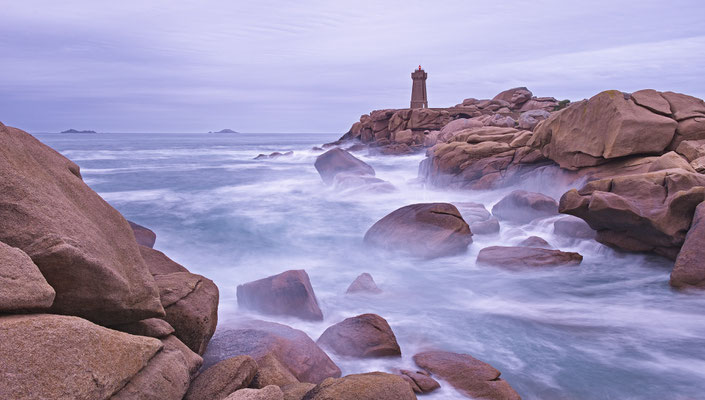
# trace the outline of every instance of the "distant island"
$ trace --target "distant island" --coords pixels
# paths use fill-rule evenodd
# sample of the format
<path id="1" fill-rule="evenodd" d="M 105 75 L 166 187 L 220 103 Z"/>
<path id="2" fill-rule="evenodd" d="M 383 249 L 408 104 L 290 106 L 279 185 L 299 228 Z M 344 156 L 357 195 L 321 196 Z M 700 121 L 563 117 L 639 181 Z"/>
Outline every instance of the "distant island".
<path id="1" fill-rule="evenodd" d="M 240 133 L 230 129 L 222 129 L 222 130 L 215 132 L 210 131 L 207 133 Z"/>
<path id="2" fill-rule="evenodd" d="M 74 129 L 69 129 L 61 132 L 62 133 L 97 133 L 96 131 L 90 130 L 79 130 L 81 131 Z"/>

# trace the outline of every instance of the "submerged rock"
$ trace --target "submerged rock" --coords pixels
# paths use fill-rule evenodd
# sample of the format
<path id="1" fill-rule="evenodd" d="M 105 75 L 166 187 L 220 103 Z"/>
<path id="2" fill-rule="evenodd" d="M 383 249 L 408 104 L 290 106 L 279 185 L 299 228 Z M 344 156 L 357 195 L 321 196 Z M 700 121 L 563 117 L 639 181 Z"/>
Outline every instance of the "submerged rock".
<path id="1" fill-rule="evenodd" d="M 402 377 L 411 385 L 413 392 L 423 394 L 429 393 L 441 387 L 440 385 L 436 380 L 432 378 L 428 372 L 423 371 L 419 371 L 401 370 L 400 373 Z"/>
<path id="2" fill-rule="evenodd" d="M 375 176 L 375 172 L 373 168 L 364 162 L 358 159 L 346 151 L 336 147 L 328 151 L 317 157 L 314 165 L 323 180 L 326 184 L 332 184 L 335 176 L 343 171 L 348 174 L 367 175 Z"/>
<path id="3" fill-rule="evenodd" d="M 366 233 L 364 239 L 365 243 L 389 250 L 405 252 L 418 257 L 433 258 L 457 254 L 465 251 L 472 240 L 472 234 L 468 225 L 463 219 L 455 206 L 447 203 L 422 203 L 405 206 L 394 211 L 375 223 Z"/>
<path id="4" fill-rule="evenodd" d="M 156 241 L 156 234 L 151 230 L 141 225 L 135 223 L 129 220 L 128 222 L 134 234 L 136 240 L 139 245 L 148 247 L 152 249 Z"/>
<path id="5" fill-rule="evenodd" d="M 372 277 L 369 273 L 362 273 L 353 281 L 346 291 L 347 294 L 358 293 L 368 293 L 377 294 L 383 292 L 377 286 Z"/>
<path id="6" fill-rule="evenodd" d="M 51 311 L 62 314 L 75 315 L 106 325 L 121 324 L 164 315 L 157 287 L 141 256 L 131 227 L 121 215 L 82 181 L 78 166 L 23 131 L 0 125 L 0 205 L 0 240 L 10 246 L 19 248 L 29 256 L 56 293 Z"/>
<path id="7" fill-rule="evenodd" d="M 274 159 L 276 158 L 290 156 L 294 154 L 294 152 L 292 151 L 287 151 L 283 153 L 279 152 L 273 152 L 268 155 L 266 154 L 259 154 L 258 156 L 254 157 L 254 160 L 269 159 Z"/>
<path id="8" fill-rule="evenodd" d="M 558 214 L 558 203 L 552 198 L 541 193 L 529 192 L 522 190 L 515 190 L 499 201 L 492 209 L 492 214 L 501 220 L 507 220 L 522 223 L 527 223 L 535 219 L 553 216 Z"/>
<path id="9" fill-rule="evenodd" d="M 693 221 L 685 238 L 684 243 L 677 257 L 670 279 L 670 285 L 676 288 L 705 287 L 705 203 L 701 203 L 697 207 L 694 213 Z"/>
<path id="10" fill-rule="evenodd" d="M 50 309 L 55 296 L 55 291 L 47 282 L 29 256 L 19 249 L 12 247 L 0 242 L 0 313 L 39 311 Z"/>
<path id="11" fill-rule="evenodd" d="M 547 249 L 543 248 L 527 247 L 492 246 L 480 250 L 477 259 L 477 263 L 505 267 L 540 267 L 570 265 L 577 265 L 581 263 L 583 257 L 578 253 Z"/>
<path id="12" fill-rule="evenodd" d="M 517 246 L 524 247 L 546 248 L 549 249 L 553 247 L 544 239 L 540 237 L 536 236 L 529 236 L 529 237 L 518 243 Z"/>
<path id="13" fill-rule="evenodd" d="M 252 381 L 257 371 L 257 364 L 253 358 L 246 355 L 229 358 L 219 362 L 201 373 L 192 381 L 184 400 L 221 400 L 237 390 L 248 387 Z"/>
<path id="14" fill-rule="evenodd" d="M 275 361 L 294 377 L 294 382 L 290 381 L 281 384 L 294 383 L 296 379 L 301 382 L 318 383 L 329 377 L 340 377 L 341 371 L 320 347 L 303 332 L 281 324 L 262 321 L 242 321 L 233 328 L 219 330 L 210 343 L 204 356 L 204 369 L 222 360 L 239 355 L 249 355 L 257 361 L 259 368 L 258 375 L 262 372 L 263 364 L 262 360 L 269 356 L 270 361 Z"/>
<path id="15" fill-rule="evenodd" d="M 581 239 L 594 239 L 596 236 L 596 231 L 591 228 L 584 220 L 573 216 L 567 216 L 559 219 L 554 222 L 554 233 L 562 236 Z"/>
<path id="16" fill-rule="evenodd" d="M 319 384 L 305 395 L 302 400 L 415 400 L 416 397 L 410 385 L 400 376 L 381 372 L 373 372 L 369 373 L 348 375 L 342 378 L 329 378 Z"/>
<path id="17" fill-rule="evenodd" d="M 508 383 L 500 378 L 501 373 L 490 365 L 479 360 L 469 355 L 440 351 L 428 351 L 416 354 L 413 358 L 417 365 L 446 381 L 462 393 L 470 397 L 475 398 L 498 400 L 518 400 L 521 398 Z"/>
<path id="18" fill-rule="evenodd" d="M 237 286 L 237 297 L 239 306 L 267 314 L 276 315 L 289 315 L 308 320 L 323 320 L 323 315 L 319 306 L 308 276 L 304 270 L 290 270 L 279 274 Z"/>
<path id="19" fill-rule="evenodd" d="M 391 328 L 385 319 L 375 314 L 364 314 L 349 318 L 326 329 L 317 341 L 318 344 L 329 348 L 337 355 L 367 358 L 394 356 L 401 356 L 401 351 Z"/>

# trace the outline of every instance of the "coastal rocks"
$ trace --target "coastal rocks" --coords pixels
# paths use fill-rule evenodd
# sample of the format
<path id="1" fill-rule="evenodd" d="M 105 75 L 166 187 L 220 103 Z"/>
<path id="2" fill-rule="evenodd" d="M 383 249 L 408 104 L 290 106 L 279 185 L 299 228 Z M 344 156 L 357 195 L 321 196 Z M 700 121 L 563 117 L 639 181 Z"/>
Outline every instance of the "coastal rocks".
<path id="1" fill-rule="evenodd" d="M 582 219 L 572 216 L 566 216 L 559 219 L 554 222 L 554 232 L 555 234 L 567 237 L 581 239 L 594 239 L 597 233 Z"/>
<path id="2" fill-rule="evenodd" d="M 267 155 L 268 154 L 259 154 L 258 156 L 254 157 L 254 160 L 268 159 L 272 159 L 289 156 L 293 155 L 295 153 L 292 151 L 287 151 L 283 153 L 279 152 L 273 152 Z"/>
<path id="3" fill-rule="evenodd" d="M 490 265 L 504 267 L 544 267 L 553 266 L 576 265 L 580 264 L 583 258 L 580 254 L 572 252 L 565 252 L 537 247 L 526 247 L 520 246 L 516 247 L 506 246 L 493 246 L 481 249 L 477 258 L 477 264 Z"/>
<path id="4" fill-rule="evenodd" d="M 521 398 L 508 383 L 500 378 L 501 373 L 490 365 L 474 358 L 470 355 L 438 351 L 428 351 L 416 354 L 413 358 L 417 365 L 451 384 L 455 388 L 462 393 L 473 398 L 500 400 L 518 400 Z"/>
<path id="5" fill-rule="evenodd" d="M 268 355 L 279 363 L 300 382 L 319 383 L 329 377 L 337 377 L 341 376 L 341 371 L 318 345 L 309 338 L 304 332 L 276 323 L 261 321 L 242 321 L 236 327 L 219 331 L 212 339 L 204 356 L 204 369 L 222 360 L 239 355 L 248 355 L 256 360 L 261 370 L 262 366 L 261 360 Z"/>
<path id="6" fill-rule="evenodd" d="M 166 312 L 165 320 L 175 329 L 175 335 L 193 351 L 199 354 L 203 353 L 216 328 L 219 293 L 217 286 L 209 279 L 202 276 L 185 272 L 175 272 L 175 273 L 156 275 L 154 277 L 160 291 L 161 302 Z"/>
<path id="7" fill-rule="evenodd" d="M 517 122 L 520 129 L 531 130 L 532 132 L 539 122 L 549 118 L 550 117 L 550 113 L 544 110 L 530 110 L 532 111 L 527 111 L 521 114 Z"/>
<path id="8" fill-rule="evenodd" d="M 443 141 L 447 141 L 453 137 L 455 133 L 466 129 L 483 127 L 483 123 L 479 121 L 474 119 L 461 118 L 452 121 L 445 125 L 440 131 L 438 139 Z"/>
<path id="9" fill-rule="evenodd" d="M 178 272 L 189 272 L 186 268 L 172 260 L 162 252 L 145 246 L 139 246 L 140 253 L 147 266 L 149 271 L 153 276 L 156 275 L 173 273 Z"/>
<path id="10" fill-rule="evenodd" d="M 439 388 L 440 388 L 440 384 L 435 380 L 431 378 L 429 373 L 424 371 L 420 371 L 400 370 L 400 374 L 402 378 L 406 380 L 411 386 L 413 391 L 416 393 L 424 394 L 429 393 Z"/>
<path id="11" fill-rule="evenodd" d="M 333 185 L 336 190 L 344 191 L 348 190 L 357 193 L 365 192 L 368 193 L 390 193 L 397 190 L 392 184 L 388 182 L 370 175 L 363 175 L 352 173 L 337 173 L 333 180 Z"/>
<path id="12" fill-rule="evenodd" d="M 152 249 L 156 241 L 156 234 L 151 230 L 145 227 L 135 223 L 129 220 L 128 222 L 134 234 L 136 240 L 139 245 L 148 247 Z"/>
<path id="13" fill-rule="evenodd" d="M 318 344 L 329 348 L 337 355 L 366 358 L 396 356 L 401 356 L 401 351 L 394 334 L 386 320 L 375 314 L 364 314 L 349 318 L 326 329 L 317 341 Z"/>
<path id="14" fill-rule="evenodd" d="M 544 248 L 549 249 L 553 247 L 544 239 L 540 237 L 536 236 L 530 236 L 517 244 L 517 246 L 523 247 Z"/>
<path id="15" fill-rule="evenodd" d="M 335 176 L 342 172 L 350 174 L 365 175 L 375 176 L 374 169 L 370 166 L 352 155 L 346 151 L 339 148 L 334 148 L 317 157 L 314 165 L 323 180 L 327 184 L 332 184 Z"/>
<path id="16" fill-rule="evenodd" d="M 679 168 L 691 172 L 695 172 L 695 171 L 688 161 L 685 158 L 673 151 L 670 151 L 654 159 L 651 163 L 649 168 L 647 172 L 651 172 L 670 169 Z"/>
<path id="17" fill-rule="evenodd" d="M 54 399 L 107 399 L 117 392 L 145 367 L 163 346 L 158 339 L 130 335 L 104 328 L 77 317 L 43 314 L 0 317 L 0 377 L 0 392 L 4 398 L 13 399 L 31 398 Z"/>
<path id="18" fill-rule="evenodd" d="M 389 250 L 404 252 L 418 257 L 433 258 L 457 254 L 465 251 L 472 240 L 472 234 L 468 225 L 463 219 L 455 206 L 447 203 L 422 203 L 405 206 L 394 211 L 375 223 L 365 234 L 364 240 L 367 244 Z"/>
<path id="19" fill-rule="evenodd" d="M 676 259 L 675 264 L 670 279 L 670 285 L 676 288 L 705 287 L 705 254 L 705 203 L 701 203 L 696 208 L 694 214 L 693 221 L 685 238 L 684 243 Z"/>
<path id="20" fill-rule="evenodd" d="M 678 146 L 676 150 L 677 153 L 683 156 L 690 162 L 705 156 L 705 140 L 687 140 L 681 142 Z"/>
<path id="21" fill-rule="evenodd" d="M 470 202 L 455 203 L 464 220 L 468 223 L 473 234 L 491 234 L 499 232 L 500 228 L 499 221 L 487 211 L 483 204 Z"/>
<path id="22" fill-rule="evenodd" d="M 284 400 L 284 396 L 282 390 L 277 386 L 273 385 L 269 385 L 261 389 L 242 389 L 235 392 L 226 397 L 225 400 Z"/>
<path id="23" fill-rule="evenodd" d="M 388 127 L 389 132 L 395 132 L 409 129 L 414 131 L 435 130 L 439 130 L 451 120 L 450 114 L 445 110 L 439 110 L 424 108 L 416 109 L 404 109 L 396 111 L 389 120 Z"/>
<path id="24" fill-rule="evenodd" d="M 549 217 L 558 214 L 558 203 L 551 197 L 538 193 L 521 190 L 515 190 L 503 198 L 496 204 L 492 207 L 492 214 L 500 220 L 505 220 L 522 223 L 527 223 L 535 219 Z"/>
<path id="25" fill-rule="evenodd" d="M 379 372 L 348 375 L 342 378 L 330 378 L 325 380 L 310 391 L 304 396 L 303 400 L 415 400 L 416 397 L 410 385 L 404 379 L 397 375 Z"/>
<path id="26" fill-rule="evenodd" d="M 676 132 L 677 122 L 671 118 L 654 112 L 635 103 L 628 94 L 613 90 L 599 93 L 588 100 L 574 104 L 563 110 L 556 113 L 536 127 L 534 135 L 529 145 L 540 150 L 544 156 L 555 161 L 563 168 L 574 170 L 583 167 L 601 164 L 611 159 L 632 155 L 647 154 L 661 154 L 670 144 Z"/>
<path id="27" fill-rule="evenodd" d="M 19 249 L 12 247 L 0 242 L 0 313 L 41 311 L 49 309 L 54 301 L 55 291 L 47 282 L 29 256 Z"/>
<path id="28" fill-rule="evenodd" d="M 57 294 L 50 311 L 62 314 L 76 315 L 106 325 L 126 323 L 165 315 L 159 300 L 158 289 L 141 256 L 131 228 L 125 219 L 82 181 L 78 166 L 24 132 L 17 129 L 0 126 L 0 197 L 0 240 L 27 253 Z"/>
<path id="29" fill-rule="evenodd" d="M 525 87 L 518 87 L 503 91 L 494 97 L 493 100 L 501 100 L 505 101 L 509 103 L 509 108 L 514 109 L 520 108 L 523 104 L 532 99 L 533 93 Z"/>
<path id="30" fill-rule="evenodd" d="M 307 273 L 303 270 L 290 270 L 283 273 L 237 286 L 237 294 L 238 304 L 242 307 L 272 315 L 288 315 L 308 320 L 322 320 L 323 316 L 318 304 Z"/>
<path id="31" fill-rule="evenodd" d="M 249 356 L 244 355 L 230 358 L 222 361 L 214 365 L 203 372 L 192 381 L 184 400 L 221 400 L 237 390 L 248 387 L 252 381 L 257 371 L 257 364 L 254 359 Z"/>
<path id="32" fill-rule="evenodd" d="M 292 383 L 281 387 L 284 396 L 284 400 L 300 400 L 311 390 L 317 385 L 309 383 Z"/>
<path id="33" fill-rule="evenodd" d="M 705 198 L 705 176 L 678 169 L 617 177 L 592 181 L 579 190 L 570 190 L 563 195 L 560 201 L 560 212 L 576 216 L 586 221 L 592 229 L 597 230 L 596 240 L 604 244 L 630 251 L 642 251 L 651 252 L 675 259 L 684 241 L 692 220 L 695 209 Z"/>
<path id="34" fill-rule="evenodd" d="M 158 338 L 164 338 L 174 333 L 175 331 L 173 327 L 167 322 L 161 319 L 155 318 L 151 318 L 140 321 L 122 325 L 114 326 L 111 328 L 134 335 Z"/>
<path id="35" fill-rule="evenodd" d="M 377 294 L 382 292 L 382 290 L 378 288 L 372 276 L 368 273 L 362 273 L 353 281 L 346 291 L 346 294 L 363 293 Z"/>

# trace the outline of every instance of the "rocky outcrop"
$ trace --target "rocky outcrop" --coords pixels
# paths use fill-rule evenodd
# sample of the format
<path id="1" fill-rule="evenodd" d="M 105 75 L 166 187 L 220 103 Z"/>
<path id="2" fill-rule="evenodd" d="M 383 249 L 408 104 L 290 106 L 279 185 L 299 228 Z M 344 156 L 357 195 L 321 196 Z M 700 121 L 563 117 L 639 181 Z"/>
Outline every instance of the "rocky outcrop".
<path id="1" fill-rule="evenodd" d="M 346 291 L 347 294 L 362 293 L 366 293 L 377 294 L 382 292 L 377 286 L 372 276 L 368 273 L 362 273 L 353 281 Z"/>
<path id="2" fill-rule="evenodd" d="M 537 127 L 529 145 L 540 150 L 544 156 L 557 162 L 562 168 L 573 169 L 601 164 L 609 160 L 627 156 L 661 154 L 671 146 L 676 147 L 678 142 L 687 137 L 682 135 L 674 142 L 676 131 L 679 126 L 678 118 L 671 117 L 667 104 L 658 92 L 637 92 L 636 96 L 612 90 L 599 93 L 588 100 L 577 103 L 553 115 Z"/>
<path id="3" fill-rule="evenodd" d="M 51 399 L 108 399 L 123 388 L 161 352 L 163 345 L 158 339 L 131 335 L 101 327 L 78 317 L 43 314 L 0 317 L 0 377 L 0 392 L 3 398 L 12 399 L 34 398 Z"/>
<path id="4" fill-rule="evenodd" d="M 326 329 L 317 341 L 318 344 L 330 349 L 336 354 L 344 356 L 367 358 L 395 356 L 401 356 L 401 351 L 393 331 L 385 319 L 375 314 L 363 314 L 354 317 L 348 318 Z"/>
<path id="5" fill-rule="evenodd" d="M 0 313 L 8 313 L 40 311 L 50 309 L 55 296 L 55 291 L 47 282 L 29 256 L 19 249 L 12 247 L 0 242 L 0 289 Z"/>
<path id="6" fill-rule="evenodd" d="M 447 203 L 423 203 L 405 206 L 394 211 L 375 223 L 366 233 L 364 239 L 365 243 L 388 250 L 404 252 L 419 257 L 431 258 L 452 255 L 464 252 L 472 241 L 472 234 L 468 225 L 463 219 L 455 206 Z"/>
<path id="7" fill-rule="evenodd" d="M 348 375 L 342 378 L 329 378 L 319 384 L 305 395 L 303 400 L 328 400 L 332 399 L 341 400 L 415 400 L 416 397 L 411 387 L 404 379 L 397 375 L 390 374 L 379 372 L 371 372 L 371 373 Z"/>
<path id="8" fill-rule="evenodd" d="M 346 151 L 339 148 L 334 148 L 324 153 L 316 158 L 314 165 L 323 180 L 326 184 L 332 184 L 336 175 L 340 173 L 375 176 L 375 172 L 372 167 L 355 157 Z"/>
<path id="9" fill-rule="evenodd" d="M 319 307 L 307 273 L 303 270 L 290 270 L 279 274 L 237 286 L 237 297 L 239 306 L 267 314 L 276 315 L 288 315 L 308 320 L 323 320 L 323 315 Z"/>
<path id="10" fill-rule="evenodd" d="M 341 371 L 333 362 L 304 332 L 276 323 L 260 321 L 242 321 L 235 327 L 219 331 L 212 339 L 204 356 L 204 369 L 225 359 L 240 355 L 249 355 L 257 361 L 261 373 L 263 364 L 261 360 L 268 356 L 280 364 L 297 380 L 301 382 L 318 383 L 329 377 L 340 377 Z"/>
<path id="11" fill-rule="evenodd" d="M 145 336 L 157 338 L 164 338 L 174 333 L 175 331 L 173 327 L 167 322 L 161 319 L 155 318 L 151 318 L 140 321 L 111 327 L 114 329 L 131 334 L 141 336 Z"/>
<path id="12" fill-rule="evenodd" d="M 695 209 L 705 198 L 705 175 L 674 169 L 669 170 L 604 179 L 591 182 L 579 190 L 574 189 L 564 194 L 560 201 L 560 212 L 576 216 L 586 221 L 592 229 L 597 230 L 596 238 L 599 242 L 615 247 L 632 251 L 649 251 L 675 259 L 684 241 L 692 220 Z"/>
<path id="13" fill-rule="evenodd" d="M 572 252 L 566 252 L 539 247 L 527 247 L 519 246 L 515 247 L 507 246 L 492 246 L 480 250 L 477 259 L 477 264 L 481 264 L 512 268 L 523 267 L 542 267 L 555 266 L 576 265 L 580 264 L 583 258 L 580 254 Z"/>
<path id="14" fill-rule="evenodd" d="M 194 379 L 189 388 L 183 400 L 221 400 L 237 390 L 248 387 L 252 381 L 257 371 L 257 364 L 254 359 L 246 355 L 234 357 L 221 361 L 204 371 Z"/>
<path id="15" fill-rule="evenodd" d="M 498 400 L 518 400 L 521 398 L 508 383 L 500 378 L 501 373 L 490 365 L 466 354 L 460 354 L 441 351 L 428 351 L 416 354 L 413 358 L 417 365 L 449 383 L 459 391 L 469 397 L 476 398 Z"/>
<path id="16" fill-rule="evenodd" d="M 269 154 L 259 154 L 258 156 L 254 157 L 254 160 L 269 159 L 274 159 L 282 157 L 292 156 L 294 153 L 293 151 L 279 152 L 276 152 L 276 151 Z"/>
<path id="17" fill-rule="evenodd" d="M 141 246 L 146 246 L 152 249 L 156 241 L 156 234 L 151 230 L 143 226 L 138 224 L 131 221 L 128 221 L 131 228 L 135 237 L 137 243 Z"/>
<path id="18" fill-rule="evenodd" d="M 131 228 L 125 219 L 82 181 L 78 166 L 22 131 L 0 125 L 0 220 L 2 224 L 0 231 L 0 241 L 20 249 L 30 256 L 56 294 L 51 311 L 62 314 L 77 315 L 105 325 L 126 323 L 164 315 L 157 287 L 141 256 Z"/>
<path id="19" fill-rule="evenodd" d="M 521 114 L 517 122 L 520 129 L 529 130 L 533 131 L 538 124 L 540 122 L 549 118 L 551 114 L 547 111 L 539 109 L 540 110 L 533 110 L 527 111 Z"/>
<path id="20" fill-rule="evenodd" d="M 527 223 L 535 219 L 553 216 L 558 214 L 558 203 L 552 198 L 541 193 L 529 192 L 522 190 L 515 190 L 503 198 L 496 204 L 492 207 L 492 214 L 500 220 L 506 220 L 521 223 Z"/>
<path id="21" fill-rule="evenodd" d="M 305 395 L 317 385 L 309 383 L 293 383 L 281 387 L 284 396 L 284 400 L 302 400 Z"/>
<path id="22" fill-rule="evenodd" d="M 536 236 L 530 236 L 517 244 L 517 246 L 523 247 L 544 248 L 549 249 L 553 247 L 544 239 L 540 237 Z"/>
<path id="23" fill-rule="evenodd" d="M 684 240 L 684 243 L 676 259 L 675 264 L 670 279 L 670 284 L 672 287 L 679 288 L 705 287 L 705 203 L 700 203 L 695 210 L 693 220 L 688 232 Z"/>
<path id="24" fill-rule="evenodd" d="M 528 101 L 532 99 L 533 94 L 525 87 L 518 87 L 516 88 L 509 89 L 500 93 L 492 99 L 496 101 L 499 100 L 507 102 L 510 109 L 515 109 L 519 108 L 523 105 Z"/>

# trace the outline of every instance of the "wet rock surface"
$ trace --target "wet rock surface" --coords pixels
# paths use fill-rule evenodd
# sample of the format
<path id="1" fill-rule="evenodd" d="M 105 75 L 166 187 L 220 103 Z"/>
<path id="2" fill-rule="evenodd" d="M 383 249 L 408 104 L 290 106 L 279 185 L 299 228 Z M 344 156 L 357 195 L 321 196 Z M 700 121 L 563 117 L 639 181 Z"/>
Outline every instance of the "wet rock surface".
<path id="1" fill-rule="evenodd" d="M 512 268 L 527 267 L 540 267 L 577 265 L 581 263 L 583 258 L 580 254 L 573 252 L 566 252 L 538 247 L 524 247 L 520 246 L 516 247 L 506 246 L 492 246 L 480 250 L 477 259 L 477 263 L 481 264 Z"/>
<path id="2" fill-rule="evenodd" d="M 378 357 L 401 356 L 401 349 L 391 328 L 385 319 L 375 314 L 363 314 L 354 317 L 348 318 L 326 329 L 317 341 L 319 345 L 331 349 L 334 353 L 344 356 L 367 358 Z"/>
<path id="3" fill-rule="evenodd" d="M 273 315 L 289 315 L 308 320 L 323 320 L 323 315 L 319 306 L 307 273 L 303 270 L 290 270 L 282 273 L 238 286 L 237 291 L 238 304 L 242 307 Z"/>
<path id="4" fill-rule="evenodd" d="M 527 223 L 535 219 L 549 217 L 558 214 L 558 202 L 550 197 L 540 193 L 529 192 L 522 190 L 515 190 L 503 198 L 496 204 L 492 207 L 492 214 L 500 220 L 505 220 L 522 223 Z"/>
<path id="5" fill-rule="evenodd" d="M 328 400 L 332 399 L 343 400 L 414 400 L 416 397 L 411 387 L 404 379 L 397 375 L 379 372 L 371 372 L 371 373 L 348 375 L 342 378 L 329 378 L 319 384 L 304 396 L 303 400 Z"/>

